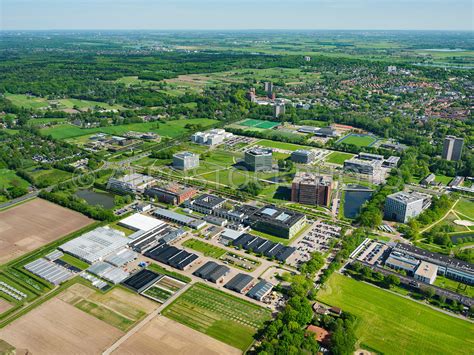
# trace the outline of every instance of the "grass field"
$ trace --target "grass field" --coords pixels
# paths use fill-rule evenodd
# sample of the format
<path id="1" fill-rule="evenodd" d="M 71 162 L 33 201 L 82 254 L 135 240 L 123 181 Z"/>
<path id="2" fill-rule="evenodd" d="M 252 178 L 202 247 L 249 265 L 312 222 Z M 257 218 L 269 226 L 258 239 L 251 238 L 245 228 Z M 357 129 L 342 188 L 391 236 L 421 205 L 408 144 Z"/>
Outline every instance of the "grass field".
<path id="1" fill-rule="evenodd" d="M 345 161 L 353 157 L 354 155 L 349 153 L 335 152 L 331 152 L 333 153 L 329 154 L 326 160 L 326 162 L 330 163 L 335 164 L 343 165 L 344 161 Z"/>
<path id="2" fill-rule="evenodd" d="M 187 132 L 186 125 L 189 124 L 200 124 L 204 127 L 208 127 L 217 122 L 216 120 L 202 118 L 204 119 L 177 120 L 164 123 L 149 122 L 141 123 L 136 123 L 125 125 L 92 128 L 88 129 L 84 129 L 73 125 L 66 124 L 48 128 L 40 129 L 41 133 L 46 135 L 50 134 L 53 138 L 60 139 L 65 139 L 92 134 L 100 132 L 108 134 L 121 135 L 129 131 L 148 132 L 153 132 L 163 136 L 165 136 L 173 138 Z"/>
<path id="3" fill-rule="evenodd" d="M 122 109 L 123 107 L 119 105 L 110 105 L 106 103 L 102 102 L 85 100 L 75 99 L 69 98 L 71 99 L 63 99 L 55 100 L 58 104 L 57 109 L 70 109 L 76 107 L 79 109 L 92 109 L 96 107 L 108 110 L 118 109 Z M 37 109 L 46 108 L 50 106 L 50 102 L 45 98 L 39 97 L 35 97 L 23 94 L 6 94 L 6 98 L 10 101 L 16 106 L 22 107 L 28 109 Z"/>
<path id="4" fill-rule="evenodd" d="M 458 212 L 463 215 L 469 217 L 469 218 L 474 220 L 474 200 L 473 200 L 462 198 L 457 204 L 455 207 L 455 212 Z"/>
<path id="5" fill-rule="evenodd" d="M 90 266 L 87 263 L 68 254 L 64 254 L 60 259 L 65 262 L 69 264 L 82 270 L 84 270 L 88 268 Z"/>
<path id="6" fill-rule="evenodd" d="M 4 169 L 0 169 L 0 189 L 3 189 L 15 186 L 27 188 L 30 184 L 25 180 L 16 175 L 14 171 L 7 169 L 2 168 Z"/>
<path id="7" fill-rule="evenodd" d="M 359 147 L 370 146 L 378 140 L 374 137 L 369 135 L 357 134 L 352 133 L 342 138 L 337 141 L 338 144 L 344 143 L 345 144 L 350 144 L 355 145 Z"/>
<path id="8" fill-rule="evenodd" d="M 253 127 L 264 129 L 271 129 L 279 125 L 281 123 L 262 120 L 252 119 L 248 119 L 238 124 L 242 126 Z"/>
<path id="9" fill-rule="evenodd" d="M 398 354 L 402 353 L 411 354 L 471 354 L 474 346 L 474 325 L 466 321 L 447 315 L 415 302 L 390 293 L 372 286 L 335 273 L 331 276 L 325 288 L 318 292 L 318 299 L 323 302 L 340 308 L 359 317 L 356 334 L 361 343 L 383 354 Z"/>
<path id="10" fill-rule="evenodd" d="M 21 107 L 28 109 L 37 109 L 44 108 L 49 106 L 49 104 L 46 99 L 43 98 L 20 94 L 6 94 L 5 96 L 12 104 L 16 106 Z"/>
<path id="11" fill-rule="evenodd" d="M 295 151 L 299 149 L 314 149 L 314 148 L 307 146 L 289 143 L 275 141 L 269 140 L 261 140 L 256 143 L 257 145 L 269 148 L 273 148 L 291 151 Z"/>
<path id="12" fill-rule="evenodd" d="M 53 168 L 49 169 L 42 170 L 44 169 L 32 170 L 28 171 L 34 178 L 35 182 L 40 183 L 44 183 L 48 185 L 52 185 L 67 180 L 72 177 L 71 173 Z"/>
<path id="13" fill-rule="evenodd" d="M 472 298 L 474 297 L 474 287 L 456 281 L 442 276 L 437 276 L 436 281 L 435 279 L 434 285 L 462 294 Z"/>
<path id="14" fill-rule="evenodd" d="M 223 256 L 226 252 L 226 250 L 199 240 L 195 239 L 189 239 L 182 244 L 183 246 L 194 250 L 202 253 L 203 255 L 218 259 Z"/>
<path id="15" fill-rule="evenodd" d="M 200 283 L 194 285 L 184 293 L 162 312 L 163 315 L 208 335 L 225 343 L 245 351 L 253 343 L 253 336 L 263 323 L 271 318 L 270 311 L 256 305 Z"/>
<path id="16" fill-rule="evenodd" d="M 448 184 L 453 178 L 448 176 L 440 175 L 436 175 L 435 180 L 435 182 L 440 183 L 443 185 L 448 185 Z"/>

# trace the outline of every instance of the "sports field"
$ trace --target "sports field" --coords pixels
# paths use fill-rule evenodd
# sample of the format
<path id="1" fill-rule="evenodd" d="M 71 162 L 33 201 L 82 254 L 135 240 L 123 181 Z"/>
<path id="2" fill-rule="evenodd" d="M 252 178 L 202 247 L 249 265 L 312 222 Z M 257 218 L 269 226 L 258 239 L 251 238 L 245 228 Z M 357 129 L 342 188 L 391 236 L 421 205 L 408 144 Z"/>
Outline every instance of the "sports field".
<path id="1" fill-rule="evenodd" d="M 266 129 L 271 129 L 275 127 L 281 125 L 279 124 L 281 123 L 262 120 L 254 119 L 248 119 L 244 121 L 239 123 L 239 125 L 244 126 L 257 128 Z"/>
<path id="2" fill-rule="evenodd" d="M 85 129 L 70 124 L 58 125 L 52 127 L 40 129 L 40 132 L 45 135 L 50 134 L 53 138 L 60 139 L 65 139 L 92 134 L 100 132 L 115 135 L 121 135 L 129 131 L 146 132 L 153 132 L 163 136 L 174 138 L 188 131 L 185 127 L 188 124 L 199 124 L 206 128 L 217 122 L 216 120 L 201 118 L 196 119 L 180 120 L 169 121 L 165 123 L 148 122 L 142 123 L 135 123 L 124 125 L 91 128 Z"/>
<path id="3" fill-rule="evenodd" d="M 326 160 L 327 163 L 329 163 L 341 165 L 347 160 L 352 158 L 355 155 L 348 153 L 336 152 L 332 152 L 334 153 L 329 154 Z"/>
<path id="4" fill-rule="evenodd" d="M 471 354 L 474 347 L 474 324 L 445 314 L 413 301 L 372 286 L 335 273 L 331 276 L 324 289 L 318 292 L 318 300 L 333 306 L 339 307 L 355 315 L 359 318 L 356 334 L 361 343 L 383 354 L 400 354 L 402 349 L 405 354 Z"/>
<path id="5" fill-rule="evenodd" d="M 345 144 L 350 144 L 355 145 L 359 147 L 371 146 L 373 144 L 377 141 L 377 138 L 370 135 L 360 134 L 356 134 L 352 133 L 342 138 L 337 141 L 338 144 L 344 143 Z"/>
<path id="6" fill-rule="evenodd" d="M 33 200 L 0 212 L 0 264 L 14 259 L 28 252 L 36 249 L 67 235 L 92 223 L 92 220 L 79 213 L 57 205 L 42 199 L 37 198 Z"/>
<path id="7" fill-rule="evenodd" d="M 253 336 L 258 329 L 262 326 L 265 321 L 271 318 L 270 311 L 254 304 L 218 290 L 200 283 L 197 283 L 184 293 L 161 313 L 167 317 L 170 318 L 232 346 L 245 351 L 253 341 Z"/>

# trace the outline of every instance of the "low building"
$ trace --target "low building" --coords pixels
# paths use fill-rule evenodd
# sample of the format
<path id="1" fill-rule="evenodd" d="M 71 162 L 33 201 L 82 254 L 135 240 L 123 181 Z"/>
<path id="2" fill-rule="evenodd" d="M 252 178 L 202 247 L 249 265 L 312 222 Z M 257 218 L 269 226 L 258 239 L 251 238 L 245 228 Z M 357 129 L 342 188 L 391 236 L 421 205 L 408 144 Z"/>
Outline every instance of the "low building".
<path id="1" fill-rule="evenodd" d="M 352 158 L 345 161 L 343 168 L 345 172 L 353 172 L 361 174 L 370 175 L 375 175 L 380 169 L 382 165 L 382 161 L 376 160 L 365 160 L 354 158 Z"/>
<path id="2" fill-rule="evenodd" d="M 308 173 L 297 173 L 292 183 L 291 194 L 291 201 L 311 205 L 329 206 L 333 182 L 331 177 L 327 176 L 320 176 Z"/>
<path id="3" fill-rule="evenodd" d="M 125 175 L 124 176 L 115 178 L 115 177 L 109 179 L 107 186 L 107 189 L 123 193 L 143 193 L 145 189 L 155 183 L 155 179 L 150 176 L 137 173 Z"/>
<path id="4" fill-rule="evenodd" d="M 253 277 L 247 274 L 241 273 L 240 273 L 235 276 L 228 282 L 224 285 L 224 287 L 230 290 L 234 291 L 238 293 L 243 293 L 244 291 L 249 285 L 253 280 Z"/>
<path id="5" fill-rule="evenodd" d="M 404 223 L 408 222 L 409 219 L 414 218 L 420 214 L 426 206 L 425 205 L 425 199 L 428 198 L 419 193 L 415 192 L 405 192 L 401 191 L 387 196 L 385 203 L 384 210 L 384 215 L 386 219 Z"/>
<path id="6" fill-rule="evenodd" d="M 315 135 L 318 136 L 322 137 L 331 138 L 337 137 L 337 132 L 334 128 L 330 127 L 323 127 L 314 132 Z"/>
<path id="7" fill-rule="evenodd" d="M 423 179 L 420 183 L 423 185 L 427 186 L 430 185 L 434 183 L 436 177 L 435 174 L 431 173 Z"/>
<path id="8" fill-rule="evenodd" d="M 261 301 L 272 291 L 273 287 L 273 286 L 270 282 L 263 280 L 262 280 L 254 286 L 246 295 L 249 297 L 259 301 Z"/>
<path id="9" fill-rule="evenodd" d="M 419 281 L 429 284 L 433 284 L 436 279 L 438 270 L 438 268 L 436 265 L 423 261 L 419 264 L 419 265 L 415 273 L 414 274 L 414 278 Z"/>
<path id="10" fill-rule="evenodd" d="M 195 229 L 199 229 L 203 228 L 206 224 L 206 222 L 202 220 L 193 218 L 173 211 L 160 208 L 156 208 L 153 212 L 154 215 L 160 218 L 182 225 Z"/>
<path id="11" fill-rule="evenodd" d="M 144 231 L 148 231 L 164 224 L 164 222 L 158 219 L 145 215 L 138 213 L 132 215 L 123 219 L 118 222 L 119 225 L 131 230 L 136 231 L 142 230 Z"/>
<path id="12" fill-rule="evenodd" d="M 173 166 L 175 169 L 182 170 L 187 170 L 194 169 L 198 167 L 199 167 L 199 155 L 191 152 L 181 152 L 173 155 Z"/>
<path id="13" fill-rule="evenodd" d="M 309 164 L 313 162 L 316 158 L 316 154 L 314 151 L 308 150 L 297 150 L 291 153 L 291 160 L 296 163 L 305 164 Z"/>
<path id="14" fill-rule="evenodd" d="M 400 157 L 396 156 L 390 156 L 390 157 L 386 159 L 382 162 L 382 166 L 388 168 L 396 168 L 398 165 L 400 161 Z"/>
<path id="15" fill-rule="evenodd" d="M 230 268 L 226 266 L 218 264 L 212 261 L 209 261 L 193 273 L 193 275 L 200 277 L 210 282 L 217 283 L 221 282 L 224 277 L 230 272 Z"/>
<path id="16" fill-rule="evenodd" d="M 219 210 L 223 206 L 226 201 L 225 199 L 215 195 L 207 194 L 202 194 L 193 200 L 186 202 L 185 206 L 197 212 L 205 214 L 213 214 L 213 211 Z"/>
<path id="17" fill-rule="evenodd" d="M 325 329 L 317 326 L 311 325 L 310 325 L 306 328 L 306 332 L 309 333 L 313 334 L 314 337 L 317 342 L 325 346 L 326 347 L 330 345 L 330 341 L 331 337 L 330 333 Z"/>
<path id="18" fill-rule="evenodd" d="M 389 256 L 385 262 L 385 265 L 393 269 L 398 271 L 402 270 L 406 272 L 409 276 L 413 276 L 418 267 L 420 263 L 418 259 L 405 255 L 396 251 L 392 251 L 392 252 Z"/>
<path id="19" fill-rule="evenodd" d="M 267 171 L 272 170 L 273 162 L 272 153 L 272 149 L 256 148 L 252 148 L 245 152 L 244 160 L 247 167 L 252 171 Z"/>
<path id="20" fill-rule="evenodd" d="M 306 217 L 304 214 L 272 205 L 267 205 L 249 216 L 248 220 L 251 228 L 266 233 L 284 238 L 290 239 L 302 229 L 306 222 Z"/>
<path id="21" fill-rule="evenodd" d="M 374 161 L 372 160 L 380 161 L 384 161 L 384 156 L 382 155 L 375 154 L 362 152 L 358 154 L 358 158 L 362 160 L 369 160 Z"/>
<path id="22" fill-rule="evenodd" d="M 227 139 L 231 138 L 233 136 L 231 132 L 227 132 L 223 129 L 212 129 L 205 132 L 197 132 L 191 136 L 191 141 L 195 143 L 203 145 L 216 146 L 221 144 Z"/>
<path id="23" fill-rule="evenodd" d="M 457 176 L 449 182 L 448 186 L 451 187 L 458 187 L 464 183 L 465 177 L 461 176 Z"/>
<path id="24" fill-rule="evenodd" d="M 154 186 L 145 190 L 145 195 L 158 199 L 158 201 L 163 202 L 174 205 L 179 205 L 190 199 L 197 194 L 198 191 L 194 188 L 185 186 L 175 183 L 169 183 L 162 186 Z"/>
<path id="25" fill-rule="evenodd" d="M 105 257 L 120 250 L 128 244 L 130 240 L 126 238 L 123 232 L 113 229 L 105 227 L 99 227 L 67 242 L 59 247 L 60 250 L 64 252 L 72 255 L 90 264 L 101 260 Z"/>
<path id="26" fill-rule="evenodd" d="M 399 243 L 395 246 L 394 250 L 401 253 L 435 265 L 438 267 L 437 274 L 469 285 L 474 285 L 474 265 L 470 263 L 441 254 L 428 251 L 408 244 Z"/>

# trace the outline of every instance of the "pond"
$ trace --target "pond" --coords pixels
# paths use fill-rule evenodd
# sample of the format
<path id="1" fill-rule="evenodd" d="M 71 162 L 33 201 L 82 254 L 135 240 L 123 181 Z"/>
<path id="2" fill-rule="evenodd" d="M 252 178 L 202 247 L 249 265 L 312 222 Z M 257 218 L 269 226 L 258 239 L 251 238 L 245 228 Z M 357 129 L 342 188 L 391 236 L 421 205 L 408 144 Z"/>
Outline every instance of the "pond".
<path id="1" fill-rule="evenodd" d="M 100 205 L 101 206 L 108 209 L 115 207 L 114 200 L 114 196 L 111 194 L 103 192 L 97 192 L 92 190 L 86 189 L 82 189 L 77 191 L 75 195 L 85 200 L 88 204 L 96 206 Z"/>
<path id="2" fill-rule="evenodd" d="M 372 197 L 373 191 L 363 186 L 350 186 L 348 190 L 345 191 L 344 208 L 344 217 L 354 219 L 359 215 L 362 205 Z"/>

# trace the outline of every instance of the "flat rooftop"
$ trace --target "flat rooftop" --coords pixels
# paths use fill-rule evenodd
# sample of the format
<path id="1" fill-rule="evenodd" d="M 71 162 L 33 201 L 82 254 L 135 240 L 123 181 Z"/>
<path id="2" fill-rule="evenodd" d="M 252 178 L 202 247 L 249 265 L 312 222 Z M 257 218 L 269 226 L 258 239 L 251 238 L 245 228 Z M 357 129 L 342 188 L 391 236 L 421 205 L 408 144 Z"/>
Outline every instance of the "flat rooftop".
<path id="1" fill-rule="evenodd" d="M 249 154 L 257 156 L 272 155 L 272 149 L 262 148 L 252 148 L 248 150 L 247 149 L 246 154 Z"/>
<path id="2" fill-rule="evenodd" d="M 327 186 L 332 184 L 332 177 L 328 176 L 312 174 L 313 173 L 308 173 L 298 172 L 295 176 L 293 180 L 293 183 L 299 183 L 310 184 Z"/>
<path id="3" fill-rule="evenodd" d="M 409 203 L 417 202 L 417 201 L 426 199 L 425 198 L 425 196 L 419 193 L 415 192 L 410 192 L 412 193 L 401 191 L 387 196 L 387 198 L 408 204 Z"/>

